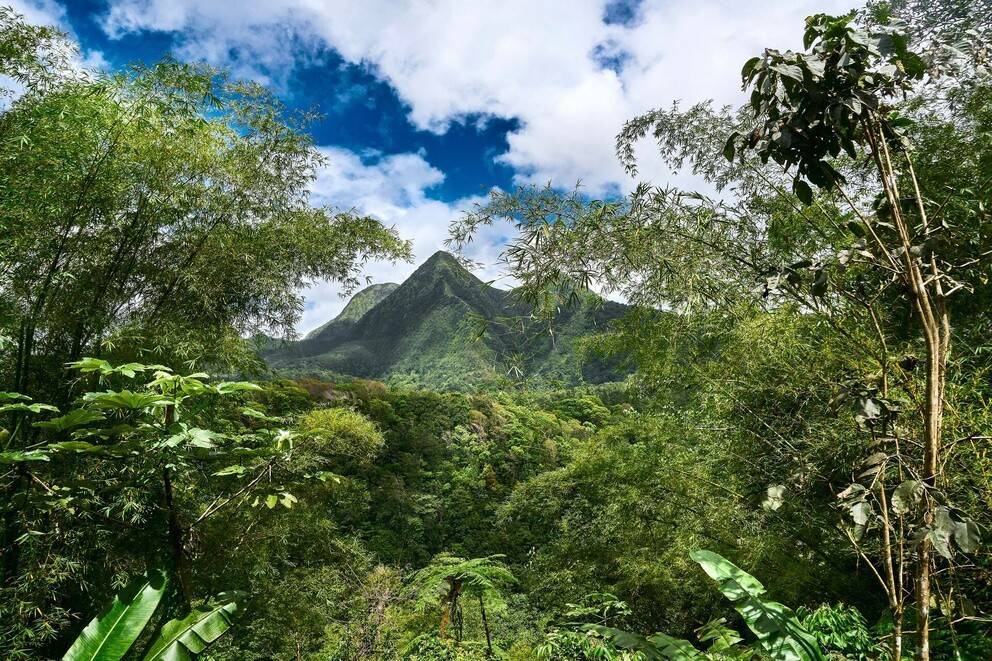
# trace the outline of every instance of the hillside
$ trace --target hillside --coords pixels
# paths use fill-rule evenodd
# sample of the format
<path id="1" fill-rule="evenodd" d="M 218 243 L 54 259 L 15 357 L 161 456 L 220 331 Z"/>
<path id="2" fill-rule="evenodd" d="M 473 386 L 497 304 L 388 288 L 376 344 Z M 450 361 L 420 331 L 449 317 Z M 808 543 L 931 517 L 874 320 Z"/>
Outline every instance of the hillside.
<path id="1" fill-rule="evenodd" d="M 526 321 L 531 310 L 511 291 L 500 290 L 483 283 L 446 252 L 438 251 L 401 284 L 374 285 L 357 293 L 340 315 L 297 342 L 286 343 L 262 353 L 268 363 L 277 370 L 303 373 L 325 371 L 437 388 L 458 388 L 494 382 L 508 376 L 538 383 L 571 384 L 614 380 L 620 376 L 613 368 L 596 361 L 583 362 L 577 354 L 575 341 L 605 329 L 607 323 L 624 313 L 625 306 L 590 296 L 558 317 L 551 330 Z"/>
<path id="2" fill-rule="evenodd" d="M 381 301 L 400 285 L 394 283 L 382 283 L 371 285 L 355 294 L 341 312 L 334 318 L 309 332 L 303 339 L 311 339 L 319 335 L 334 324 L 358 321 L 367 312 Z"/>

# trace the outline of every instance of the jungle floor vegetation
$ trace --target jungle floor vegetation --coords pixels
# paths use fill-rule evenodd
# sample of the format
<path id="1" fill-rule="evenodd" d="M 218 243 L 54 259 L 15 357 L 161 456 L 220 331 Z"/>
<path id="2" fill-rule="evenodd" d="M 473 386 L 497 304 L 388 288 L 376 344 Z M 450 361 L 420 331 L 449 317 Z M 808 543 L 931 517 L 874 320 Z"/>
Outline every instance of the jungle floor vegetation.
<path id="1" fill-rule="evenodd" d="M 516 229 L 503 255 L 530 332 L 538 333 L 594 286 L 622 295 L 631 306 L 602 333 L 581 337 L 566 360 L 587 356 L 621 368 L 622 382 L 534 387 L 523 364 L 488 387 L 449 392 L 356 378 L 273 374 L 258 355 L 258 337 L 289 334 L 303 309 L 299 289 L 316 278 L 357 285 L 366 259 L 409 259 L 410 246 L 375 219 L 313 205 L 308 190 L 321 158 L 304 129 L 313 117 L 292 115 L 268 90 L 207 67 L 170 61 L 111 75 L 86 73 L 65 34 L 0 11 L 0 293 L 0 659 L 441 660 L 982 660 L 992 658 L 992 562 L 986 541 L 992 524 L 992 25 L 984 2 L 893 0 L 847 15 L 807 18 L 801 52 L 768 49 L 743 63 L 744 108 L 674 105 L 631 119 L 617 135 L 617 156 L 636 177 L 635 143 L 650 136 L 668 165 L 691 169 L 709 188 L 707 194 L 640 183 L 631 195 L 601 200 L 551 187 L 498 191 L 451 227 L 451 249 L 463 247 L 483 226 L 508 220 Z M 437 383 L 457 382 L 458 375 L 431 374 Z"/>

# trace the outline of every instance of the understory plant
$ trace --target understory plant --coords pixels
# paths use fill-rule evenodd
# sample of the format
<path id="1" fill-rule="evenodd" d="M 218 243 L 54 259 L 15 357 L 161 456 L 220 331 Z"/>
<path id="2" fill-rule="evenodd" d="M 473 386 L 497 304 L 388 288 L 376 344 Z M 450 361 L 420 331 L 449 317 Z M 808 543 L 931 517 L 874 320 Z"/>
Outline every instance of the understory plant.
<path id="1" fill-rule="evenodd" d="M 135 579 L 108 604 L 106 608 L 89 623 L 63 657 L 63 661 L 118 661 L 124 657 L 144 632 L 166 593 L 167 575 L 159 570 L 150 570 L 141 576 Z M 236 592 L 225 592 L 197 607 L 184 616 L 166 622 L 149 643 L 142 661 L 190 661 L 231 628 L 234 617 L 240 609 L 244 594 Z"/>
<path id="2" fill-rule="evenodd" d="M 663 633 L 643 635 L 600 624 L 575 624 L 576 632 L 567 637 L 555 636 L 538 651 L 544 659 L 564 659 L 562 652 L 565 646 L 571 646 L 582 655 L 576 658 L 618 660 L 631 658 L 640 661 L 703 661 L 717 659 L 750 659 L 757 654 L 779 661 L 827 661 L 819 643 L 793 610 L 780 603 L 764 599 L 766 589 L 757 579 L 718 554 L 705 550 L 696 550 L 689 555 L 710 577 L 718 582 L 720 591 L 730 600 L 757 641 L 746 644 L 744 637 L 728 626 L 725 618 L 714 619 L 697 629 L 697 637 L 706 649 L 699 649 L 687 640 L 675 638 Z"/>

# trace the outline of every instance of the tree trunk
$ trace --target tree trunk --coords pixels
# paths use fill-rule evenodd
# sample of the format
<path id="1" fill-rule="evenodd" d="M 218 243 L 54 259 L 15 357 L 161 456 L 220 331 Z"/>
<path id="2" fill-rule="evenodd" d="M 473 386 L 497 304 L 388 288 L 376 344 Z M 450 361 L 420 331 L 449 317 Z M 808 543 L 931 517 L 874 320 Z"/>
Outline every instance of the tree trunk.
<path id="1" fill-rule="evenodd" d="M 168 520 L 168 531 L 174 571 L 179 583 L 181 604 L 185 610 L 189 608 L 191 596 L 188 571 L 183 540 L 183 531 L 175 504 L 170 472 L 169 467 L 164 467 L 163 472 L 164 499 Z M 175 409 L 173 405 L 167 405 L 165 412 L 165 424 L 167 428 L 174 421 Z"/>
<path id="2" fill-rule="evenodd" d="M 461 624 L 458 620 L 458 600 L 461 590 L 461 581 L 453 578 L 449 578 L 449 591 L 445 598 L 448 607 L 443 610 L 440 626 L 440 636 L 444 639 L 449 624 L 453 624 L 456 628 L 458 639 L 460 640 L 460 630 Z"/>
<path id="3" fill-rule="evenodd" d="M 487 656 L 492 659 L 493 655 L 493 650 L 490 631 L 482 592 L 479 595 L 479 601 L 482 621 L 486 638 L 487 648 Z"/>
<path id="4" fill-rule="evenodd" d="M 894 624 L 892 650 L 892 657 L 893 661 L 900 661 L 902 657 L 903 639 L 903 632 L 902 634 L 904 615 L 901 608 L 898 613 L 893 613 Z"/>
<path id="5" fill-rule="evenodd" d="M 926 400 L 923 407 L 924 436 L 923 441 L 924 452 L 921 478 L 927 489 L 922 523 L 925 528 L 933 524 L 935 503 L 930 491 L 937 487 L 938 462 L 941 445 L 947 358 L 950 350 L 950 326 L 942 288 L 941 275 L 936 261 L 932 256 L 927 266 L 929 273 L 926 278 L 923 273 L 924 263 L 913 257 L 913 239 L 910 226 L 903 215 L 901 197 L 897 185 L 897 175 L 881 124 L 877 119 L 870 136 L 874 156 L 899 237 L 905 271 L 902 276 L 912 295 L 912 301 L 921 325 L 927 352 L 926 373 Z M 929 641 L 932 556 L 932 544 L 927 536 L 920 543 L 916 578 L 917 622 L 918 639 L 917 660 L 930 661 Z M 930 233 L 924 202 L 908 154 L 906 154 L 907 169 L 913 184 L 915 201 L 925 235 Z"/>

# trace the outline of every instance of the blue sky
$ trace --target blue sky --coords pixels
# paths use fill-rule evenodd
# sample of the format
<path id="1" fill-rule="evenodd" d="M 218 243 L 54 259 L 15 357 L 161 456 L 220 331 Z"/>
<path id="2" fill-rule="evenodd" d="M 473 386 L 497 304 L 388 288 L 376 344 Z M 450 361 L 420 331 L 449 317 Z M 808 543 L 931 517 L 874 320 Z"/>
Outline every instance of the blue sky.
<path id="1" fill-rule="evenodd" d="M 311 130 L 327 160 L 314 185 L 314 201 L 375 215 L 413 241 L 418 263 L 442 247 L 449 222 L 494 189 L 533 183 L 570 187 L 580 181 L 590 195 L 614 195 L 631 189 L 637 183 L 624 174 L 613 153 L 614 137 L 626 119 L 655 107 L 712 99 L 718 104 L 741 102 L 738 74 L 742 62 L 765 46 L 799 47 L 804 16 L 821 11 L 840 12 L 852 8 L 851 0 L 421 0 L 2 0 L 35 22 L 57 24 L 78 40 L 86 65 L 110 70 L 134 62 L 153 62 L 168 54 L 183 60 L 203 60 L 270 85 L 290 107 L 315 108 L 325 116 Z M 304 332 L 333 316 L 344 304 L 336 284 L 317 282 L 304 293 L 308 302 L 298 330 Z M 642 179 L 698 188 L 691 174 L 669 171 L 647 143 L 639 152 Z M 488 265 L 480 275 L 492 277 L 507 228 L 496 228 L 479 237 L 470 256 Z M 367 273 L 376 282 L 403 280 L 417 264 L 370 264 Z"/>
<path id="2" fill-rule="evenodd" d="M 397 153 L 421 152 L 426 160 L 446 174 L 444 180 L 427 192 L 431 198 L 454 200 L 486 192 L 494 186 L 512 187 L 513 169 L 495 161 L 495 157 L 507 150 L 506 134 L 518 126 L 514 118 L 486 117 L 480 112 L 466 115 L 442 133 L 418 129 L 407 118 L 410 108 L 387 81 L 378 76 L 374 66 L 367 62 L 349 62 L 332 48 L 320 44 L 292 65 L 292 69 L 274 70 L 260 67 L 258 73 L 274 81 L 282 99 L 292 108 L 317 109 L 324 118 L 311 128 L 317 144 L 339 146 L 356 152 Z M 152 63 L 176 51 L 183 39 L 182 31 L 144 30 L 109 36 L 103 24 L 110 6 L 107 0 L 69 0 L 64 3 L 66 19 L 83 48 L 100 53 L 109 66 L 115 68 L 136 62 Z"/>

